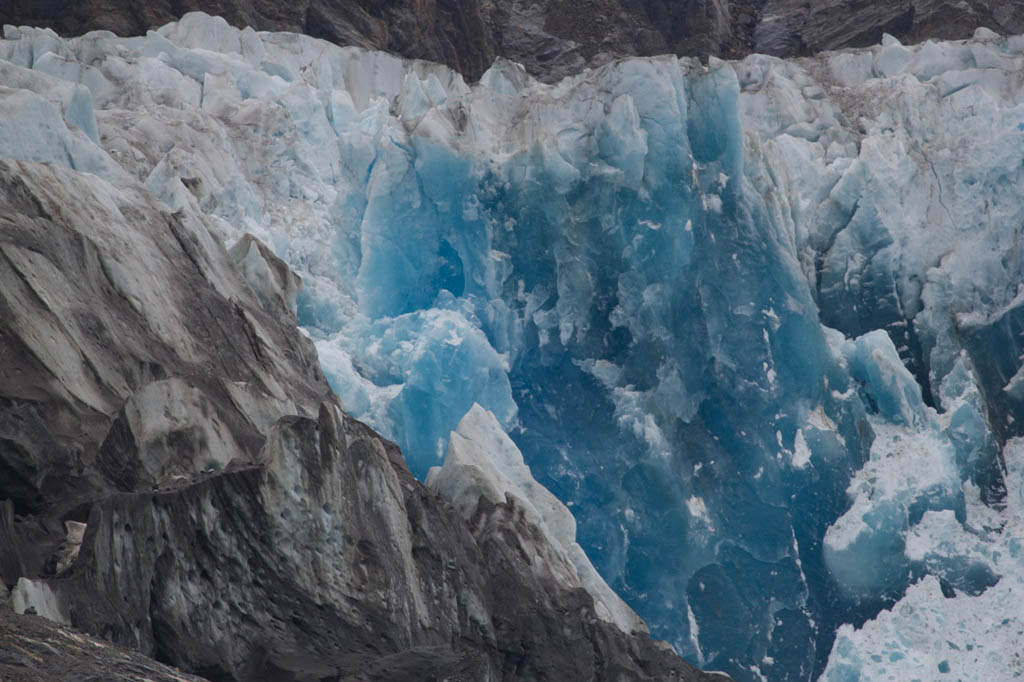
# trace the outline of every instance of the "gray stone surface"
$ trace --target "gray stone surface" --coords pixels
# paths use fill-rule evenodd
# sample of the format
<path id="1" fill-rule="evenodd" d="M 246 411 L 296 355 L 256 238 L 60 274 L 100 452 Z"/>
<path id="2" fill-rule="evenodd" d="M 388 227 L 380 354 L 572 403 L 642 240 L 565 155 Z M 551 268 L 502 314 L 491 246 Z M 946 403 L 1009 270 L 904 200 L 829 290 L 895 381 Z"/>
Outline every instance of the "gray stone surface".
<path id="1" fill-rule="evenodd" d="M 766 0 L 760 10 L 760 19 L 754 31 L 754 51 L 780 56 L 802 55 L 846 47 L 861 47 L 879 43 L 884 33 L 888 33 L 907 43 L 914 43 L 929 39 L 961 39 L 970 37 L 977 27 L 986 27 L 1003 35 L 1024 32 L 1024 2 L 1017 0 L 1002 2 L 995 0 L 900 0 L 880 2 L 873 0 Z"/>
<path id="2" fill-rule="evenodd" d="M 33 615 L 17 615 L 0 605 L 0 680 L 7 682 L 36 682 L 56 680 L 69 682 L 202 682 L 202 678 L 187 674 L 151 660 L 138 653 Z"/>
<path id="3" fill-rule="evenodd" d="M 264 0 L 188 0 L 139 3 L 128 0 L 12 0 L 0 6 L 0 23 L 46 25 L 68 36 L 99 28 L 133 36 L 197 9 L 223 16 L 232 24 L 260 29 L 299 31 L 341 44 L 388 50 L 405 56 L 443 62 L 475 81 L 499 55 L 523 64 L 533 75 L 550 82 L 617 57 L 674 53 L 682 55 L 740 57 L 755 51 L 780 56 L 805 55 L 819 51 L 876 44 L 885 31 L 908 43 L 932 38 L 967 39 L 980 25 L 1003 34 L 1024 32 L 1024 0 L 492 0 L 380 1 L 372 0 L 299 0 L 287 4 Z"/>

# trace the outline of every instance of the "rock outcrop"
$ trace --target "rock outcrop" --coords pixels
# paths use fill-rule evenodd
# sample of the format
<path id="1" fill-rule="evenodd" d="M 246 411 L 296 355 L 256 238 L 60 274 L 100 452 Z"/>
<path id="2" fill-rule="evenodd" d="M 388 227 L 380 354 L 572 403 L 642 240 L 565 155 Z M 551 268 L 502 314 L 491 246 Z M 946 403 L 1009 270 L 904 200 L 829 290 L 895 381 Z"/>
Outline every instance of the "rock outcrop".
<path id="1" fill-rule="evenodd" d="M 6 682 L 35 682 L 55 680 L 66 682 L 93 682 L 100 679 L 106 682 L 203 682 L 202 678 L 187 674 L 154 661 L 138 653 L 35 615 L 18 615 L 5 608 L 0 608 L 0 678 Z"/>
<path id="2" fill-rule="evenodd" d="M 1024 31 L 1024 4 L 1016 0 L 1009 2 L 995 2 L 991 0 L 976 0 L 956 2 L 952 0 L 904 0 L 896 2 L 874 2 L 867 0 L 848 2 L 830 0 L 807 3 L 801 0 L 766 0 L 760 8 L 759 20 L 753 29 L 751 45 L 754 51 L 779 56 L 803 55 L 847 47 L 861 47 L 879 43 L 884 33 L 888 33 L 907 43 L 914 43 L 929 39 L 961 39 L 969 37 L 980 26 L 1004 34 L 1016 34 Z"/>
<path id="3" fill-rule="evenodd" d="M 391 680 L 421 680 L 461 674 L 473 680 L 530 679 L 701 679 L 690 667 L 643 635 L 629 636 L 595 616 L 592 598 L 582 589 L 566 590 L 523 550 L 536 544 L 538 534 L 513 501 L 481 510 L 468 526 L 439 498 L 411 479 L 396 448 L 327 402 L 318 418 L 285 417 L 274 427 L 257 465 L 240 465 L 174 489 L 114 495 L 92 505 L 88 519 L 89 534 L 74 571 L 66 577 L 21 583 L 14 590 L 50 594 L 63 611 L 51 615 L 213 680 L 318 679 L 374 679 L 367 670 Z"/>
<path id="4" fill-rule="evenodd" d="M 895 0 L 886 2 L 829 0 L 703 0 L 627 2 L 623 0 L 500 0 L 480 3 L 458 0 L 377 2 L 368 0 L 302 0 L 285 4 L 264 0 L 190 0 L 137 3 L 126 0 L 45 0 L 13 0 L 0 9 L 0 23 L 48 26 L 67 36 L 103 28 L 122 35 L 135 35 L 197 10 L 222 16 L 235 26 L 301 32 L 340 44 L 392 51 L 403 56 L 442 62 L 476 81 L 498 56 L 522 63 L 530 73 L 550 83 L 588 66 L 598 66 L 616 57 L 664 54 L 740 57 L 755 51 L 780 56 L 808 55 L 819 51 L 876 44 L 885 31 L 908 43 L 931 38 L 956 39 L 969 37 L 981 25 L 1000 33 L 1024 33 L 1024 5 L 1018 0 L 1003 3 L 996 0 Z"/>

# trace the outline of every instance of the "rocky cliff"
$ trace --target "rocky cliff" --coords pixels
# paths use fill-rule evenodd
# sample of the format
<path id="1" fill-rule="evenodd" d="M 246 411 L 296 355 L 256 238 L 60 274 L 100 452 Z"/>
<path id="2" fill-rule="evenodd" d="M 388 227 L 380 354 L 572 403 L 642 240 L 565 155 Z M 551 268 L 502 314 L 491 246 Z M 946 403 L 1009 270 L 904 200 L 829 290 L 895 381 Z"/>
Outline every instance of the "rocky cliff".
<path id="1" fill-rule="evenodd" d="M 185 0 L 138 3 L 127 0 L 45 0 L 13 0 L 0 9 L 0 23 L 51 27 L 64 35 L 77 35 L 97 28 L 132 36 L 159 26 L 196 9 L 222 16 L 238 27 L 302 32 L 338 43 L 387 50 L 406 56 L 442 62 L 476 81 L 498 55 L 522 63 L 533 75 L 552 82 L 588 66 L 597 66 L 616 57 L 664 54 L 740 57 L 755 51 L 778 56 L 804 55 L 820 51 L 877 44 L 884 32 L 913 43 L 929 38 L 966 39 L 981 25 L 1002 34 L 1024 32 L 1024 2 L 989 0 L 857 0 L 684 0 L 676 3 L 663 0 L 490 0 L 482 3 L 469 0 L 300 0 L 288 4 L 262 0 Z"/>
<path id="2" fill-rule="evenodd" d="M 106 682 L 137 682 L 143 680 L 154 682 L 202 682 L 203 678 L 196 677 L 159 663 L 138 653 L 82 633 L 35 615 L 17 615 L 5 608 L 0 608 L 0 678 L 7 682 L 35 682 L 55 680 L 66 682 L 88 682 L 99 680 Z"/>

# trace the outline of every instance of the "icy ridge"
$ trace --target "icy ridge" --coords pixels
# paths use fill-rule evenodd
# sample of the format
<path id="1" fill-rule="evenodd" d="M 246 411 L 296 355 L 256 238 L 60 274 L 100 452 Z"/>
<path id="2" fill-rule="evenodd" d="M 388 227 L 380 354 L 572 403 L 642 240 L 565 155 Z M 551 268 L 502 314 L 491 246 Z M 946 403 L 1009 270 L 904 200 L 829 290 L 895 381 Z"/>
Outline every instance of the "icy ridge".
<path id="1" fill-rule="evenodd" d="M 535 563 L 537 569 L 549 572 L 567 587 L 584 588 L 594 597 L 598 617 L 614 624 L 626 633 L 647 632 L 647 627 L 631 608 L 605 583 L 576 540 L 576 522 L 569 509 L 545 488 L 535 481 L 519 450 L 504 431 L 493 414 L 475 403 L 451 434 L 443 466 L 430 468 L 425 483 L 458 506 L 464 517 L 471 521 L 477 511 L 482 497 L 492 504 L 504 504 L 511 498 L 524 508 L 527 520 L 537 527 L 558 555 L 553 558 L 538 557 Z"/>
<path id="2" fill-rule="evenodd" d="M 212 216 L 230 243 L 249 233 L 270 245 L 304 279 L 297 312 L 346 408 L 400 442 L 413 471 L 422 476 L 443 457 L 451 429 L 478 403 L 508 432 L 537 479 L 577 514 L 579 541 L 609 584 L 684 655 L 743 680 L 808 679 L 824 667 L 839 624 L 874 615 L 924 574 L 960 593 L 982 592 L 1007 569 L 960 570 L 965 559 L 945 546 L 920 552 L 916 539 L 949 515 L 966 534 L 1004 494 L 1000 443 L 1020 433 L 1021 267 L 1024 37 L 1002 38 L 982 30 L 970 41 L 903 46 L 889 37 L 878 47 L 788 62 L 761 56 L 707 66 L 670 57 L 622 61 L 548 86 L 532 81 L 518 65 L 500 60 L 472 87 L 446 67 L 333 45 L 302 36 L 238 31 L 218 19 L 192 14 L 140 39 L 97 33 L 66 41 L 47 31 L 6 26 L 0 48 L 0 152 L 7 157 L 61 163 L 119 184 L 134 176 L 172 209 L 188 206 Z M 876 641 L 843 628 L 833 660 L 863 661 Z"/>

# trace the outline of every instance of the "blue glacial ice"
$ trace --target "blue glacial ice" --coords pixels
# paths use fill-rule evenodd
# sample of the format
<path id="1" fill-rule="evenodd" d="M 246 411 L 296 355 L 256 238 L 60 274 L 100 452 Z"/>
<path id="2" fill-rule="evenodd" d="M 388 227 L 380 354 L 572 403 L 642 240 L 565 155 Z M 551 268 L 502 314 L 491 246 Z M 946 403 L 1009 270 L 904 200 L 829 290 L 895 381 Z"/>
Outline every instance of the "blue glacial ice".
<path id="1" fill-rule="evenodd" d="M 904 679 L 914 665 L 979 681 L 1017 660 L 991 659 L 991 641 L 1020 652 L 1020 504 L 1020 440 L 1024 411 L 1024 255 L 1020 249 L 1024 188 L 1024 40 L 979 33 L 974 40 L 904 46 L 888 36 L 879 47 L 787 61 L 757 55 L 732 63 L 663 57 L 620 61 L 549 86 L 535 82 L 516 64 L 500 60 L 474 85 L 442 66 L 332 45 L 298 35 L 237 31 L 218 19 L 194 14 L 138 39 L 95 33 L 67 41 L 37 29 L 7 27 L 0 48 L 0 151 L 4 156 L 65 164 L 119 186 L 132 177 L 174 210 L 205 212 L 230 245 L 249 232 L 272 246 L 303 278 L 297 320 L 316 343 L 325 372 L 347 408 L 398 442 L 417 477 L 440 464 L 463 417 L 488 411 L 487 438 L 497 462 L 515 449 L 532 475 L 576 516 L 576 539 L 602 577 L 663 638 L 694 663 L 749 681 Z M 952 617 L 960 618 L 956 636 L 942 634 Z M 985 613 L 977 627 L 957 613 Z"/>

